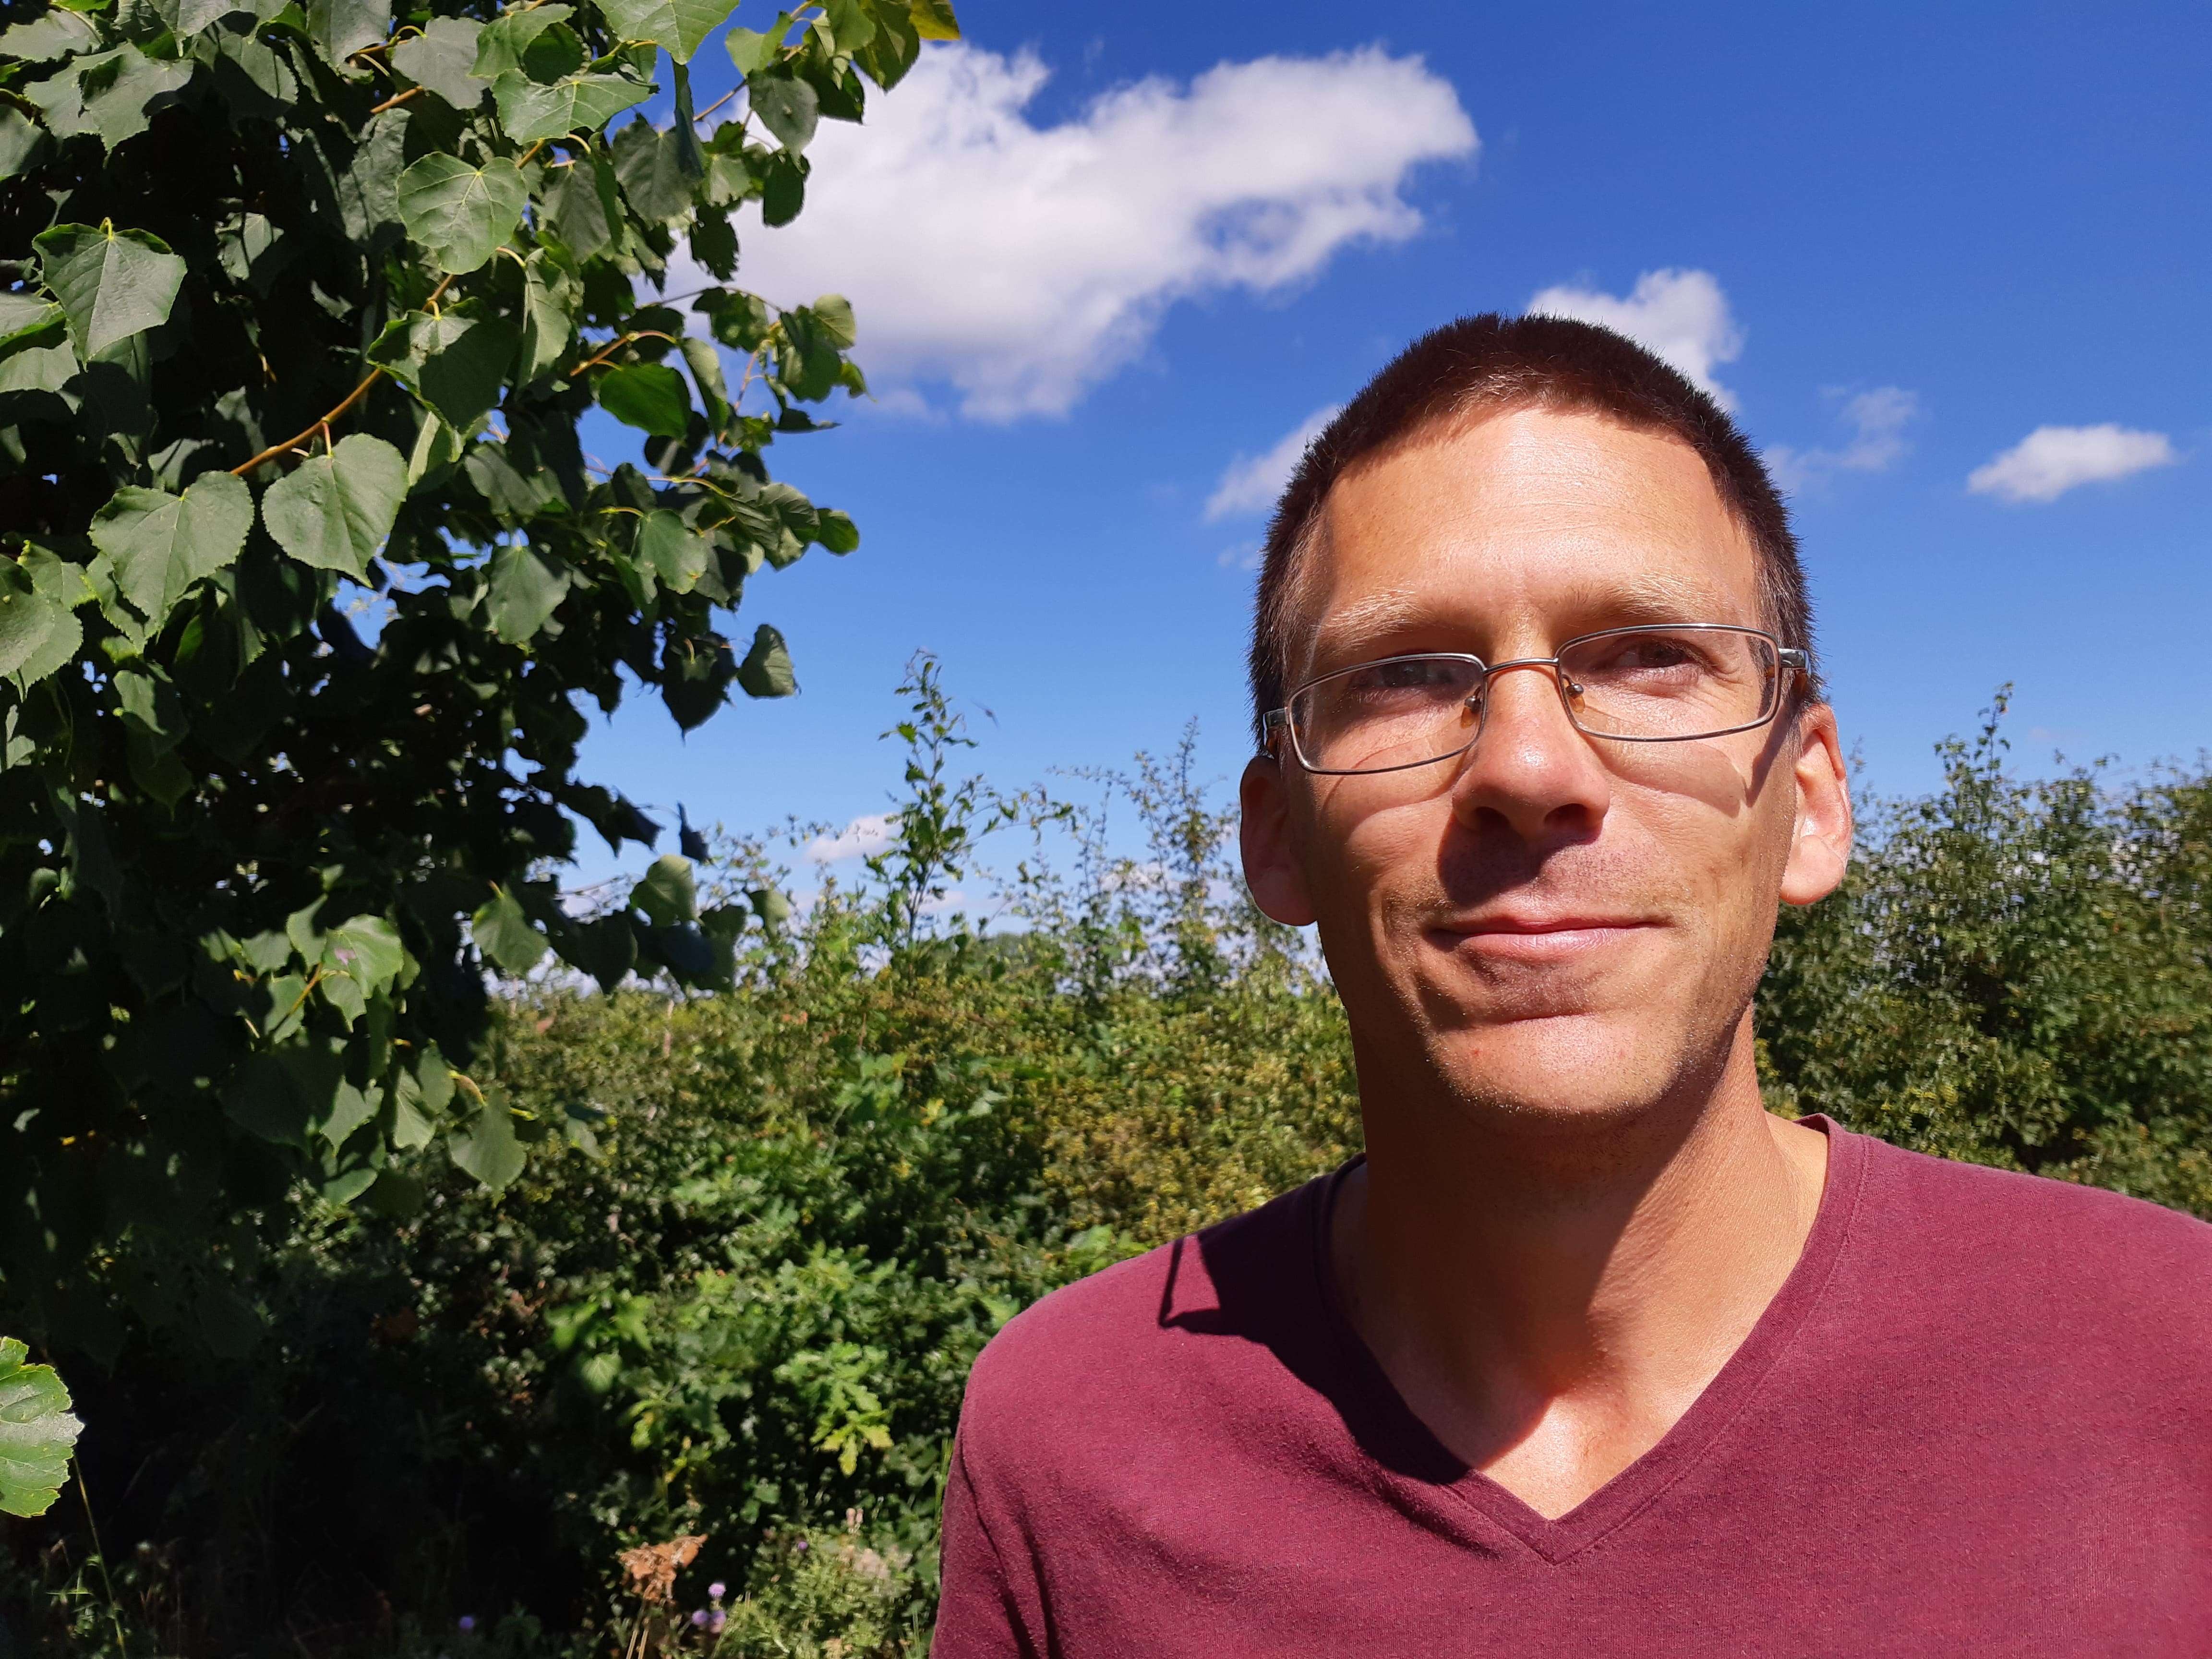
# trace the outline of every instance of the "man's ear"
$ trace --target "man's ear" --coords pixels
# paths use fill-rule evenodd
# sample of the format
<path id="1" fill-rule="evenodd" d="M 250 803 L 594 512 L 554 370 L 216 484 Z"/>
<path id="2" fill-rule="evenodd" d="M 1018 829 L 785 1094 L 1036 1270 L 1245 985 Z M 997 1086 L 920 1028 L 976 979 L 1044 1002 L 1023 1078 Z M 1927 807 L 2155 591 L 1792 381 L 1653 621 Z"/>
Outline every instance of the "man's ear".
<path id="1" fill-rule="evenodd" d="M 1261 755 L 1249 761 L 1240 781 L 1240 847 L 1247 886 L 1261 910 L 1271 919 L 1285 926 L 1302 927 L 1316 921 L 1304 872 L 1292 842 L 1289 801 L 1284 769 L 1274 757 Z"/>
<path id="2" fill-rule="evenodd" d="M 1810 705 L 1798 718 L 1797 753 L 1793 768 L 1796 799 L 1796 820 L 1780 893 L 1783 902 L 1808 905 L 1825 897 L 1840 884 L 1849 863 L 1853 836 L 1853 817 L 1847 776 L 1832 709 L 1825 702 Z"/>

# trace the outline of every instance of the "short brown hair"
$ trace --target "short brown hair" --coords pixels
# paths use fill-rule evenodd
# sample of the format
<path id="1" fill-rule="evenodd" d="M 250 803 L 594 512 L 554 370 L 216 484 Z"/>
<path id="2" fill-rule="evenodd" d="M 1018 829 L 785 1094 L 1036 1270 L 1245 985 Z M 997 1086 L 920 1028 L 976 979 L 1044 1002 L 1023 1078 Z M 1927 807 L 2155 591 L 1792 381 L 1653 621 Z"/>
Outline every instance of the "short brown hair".
<path id="1" fill-rule="evenodd" d="M 1598 413 L 1633 429 L 1672 434 L 1702 457 L 1721 500 L 1750 536 L 1759 556 L 1761 597 L 1767 623 L 1784 645 L 1813 653 L 1810 605 L 1787 508 L 1757 453 L 1717 402 L 1651 352 L 1608 329 L 1568 319 L 1486 313 L 1443 325 L 1415 341 L 1380 372 L 1310 446 L 1286 488 L 1269 526 L 1257 592 L 1249 663 L 1255 734 L 1265 747 L 1265 716 L 1287 696 L 1297 588 L 1326 497 L 1340 475 L 1363 459 L 1401 444 L 1432 425 L 1530 407 Z"/>

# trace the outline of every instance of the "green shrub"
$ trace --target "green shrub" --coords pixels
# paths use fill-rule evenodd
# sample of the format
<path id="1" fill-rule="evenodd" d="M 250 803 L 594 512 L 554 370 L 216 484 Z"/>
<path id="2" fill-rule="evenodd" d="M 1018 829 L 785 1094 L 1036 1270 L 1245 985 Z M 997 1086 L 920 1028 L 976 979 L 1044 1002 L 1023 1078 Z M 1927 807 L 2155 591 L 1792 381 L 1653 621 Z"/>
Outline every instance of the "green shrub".
<path id="1" fill-rule="evenodd" d="M 18 1556 L 0 1607 L 33 1650 L 94 1652 L 121 1619 L 137 1652 L 550 1656 L 659 1652 L 868 1656 L 922 1652 L 934 1600 L 934 1513 L 966 1368 L 1000 1323 L 1050 1288 L 1329 1169 L 1358 1146 L 1356 1094 L 1341 1012 L 1306 946 L 1254 915 L 1227 868 L 1229 817 L 1192 776 L 1190 744 L 1073 805 L 952 776 L 963 736 L 927 663 L 909 683 L 908 789 L 894 845 L 774 930 L 749 935 L 727 994 L 510 987 L 478 1073 L 534 1143 L 525 1174 L 496 1195 L 428 1155 L 407 1165 L 413 1208 L 380 1215 L 301 1198 L 257 1285 L 262 1346 L 223 1366 L 143 1340 L 77 1390 L 100 1522 L 123 1563 L 113 1612 L 64 1510 Z M 1833 900 L 1784 917 L 1759 1008 L 1769 1098 L 1920 1147 L 2113 1186 L 2212 1215 L 2212 777 L 2010 776 L 1994 720 L 1975 741 L 1949 746 L 1948 787 L 1928 800 L 1874 804 L 1851 880 Z M 989 929 L 942 914 L 955 887 L 980 882 L 983 837 L 1035 834 Z M 702 1534 L 665 1601 L 640 1602 L 619 1554 Z M 759 845 L 723 842 L 712 879 L 732 891 L 783 884 Z M 1146 845 L 1116 857 L 1108 810 L 1134 811 Z"/>

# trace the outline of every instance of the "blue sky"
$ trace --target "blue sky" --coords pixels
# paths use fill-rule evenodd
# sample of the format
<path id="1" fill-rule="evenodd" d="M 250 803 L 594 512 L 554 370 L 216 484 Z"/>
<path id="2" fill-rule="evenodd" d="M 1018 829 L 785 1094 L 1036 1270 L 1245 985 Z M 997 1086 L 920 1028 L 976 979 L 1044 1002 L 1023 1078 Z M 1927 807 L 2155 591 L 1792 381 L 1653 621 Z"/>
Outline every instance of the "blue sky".
<path id="1" fill-rule="evenodd" d="M 1721 390 L 1791 483 L 1836 707 L 1877 791 L 1929 787 L 1937 739 L 1970 726 L 2000 682 L 2016 684 L 2009 731 L 2023 765 L 2107 754 L 2136 766 L 2212 745 L 2212 15 L 2201 6 L 1395 6 L 1386 12 L 1285 3 L 1097 9 L 964 0 L 964 44 L 939 48 L 860 131 L 824 128 L 808 213 L 786 231 L 743 226 L 744 280 L 782 302 L 833 288 L 852 297 L 878 402 L 840 407 L 841 430 L 776 446 L 773 469 L 860 521 L 862 548 L 757 579 L 738 623 L 775 622 L 790 639 L 803 693 L 781 703 L 737 702 L 686 738 L 641 698 L 591 740 L 587 775 L 734 827 L 880 811 L 896 766 L 877 738 L 908 653 L 927 647 L 979 718 L 982 765 L 1004 786 L 1170 746 L 1194 716 L 1207 770 L 1232 776 L 1245 753 L 1242 654 L 1264 460 L 1317 410 L 1346 398 L 1406 340 L 1453 315 L 1545 303 L 1638 326 Z M 713 45 L 696 70 L 709 100 L 735 77 Z M 629 451 L 618 429 L 595 426 L 588 446 L 609 459 Z M 612 868 L 592 842 L 584 872 Z"/>

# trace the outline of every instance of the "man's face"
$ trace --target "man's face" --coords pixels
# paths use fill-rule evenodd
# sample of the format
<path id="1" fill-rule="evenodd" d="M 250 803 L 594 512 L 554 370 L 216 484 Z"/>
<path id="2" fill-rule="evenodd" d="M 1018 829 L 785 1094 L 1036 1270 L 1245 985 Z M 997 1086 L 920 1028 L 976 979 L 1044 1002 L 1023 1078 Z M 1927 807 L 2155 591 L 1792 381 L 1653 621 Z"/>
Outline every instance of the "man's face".
<path id="1" fill-rule="evenodd" d="M 1497 676 L 1479 742 L 1459 759 L 1401 772 L 1345 776 L 1306 774 L 1288 755 L 1254 762 L 1244 781 L 1247 876 L 1263 909 L 1287 923 L 1315 922 L 1351 1021 L 1364 1078 L 1412 1079 L 1409 1065 L 1436 1077 L 1465 1108 L 1585 1120 L 1634 1112 L 1721 1061 L 1736 1036 L 1770 943 L 1778 898 L 1808 903 L 1833 888 L 1849 852 L 1850 816 L 1832 717 L 1824 705 L 1749 732 L 1681 742 L 1631 744 L 1584 737 L 1570 721 L 1551 672 L 1535 668 Z M 1631 623 L 1701 622 L 1764 627 L 1754 550 L 1686 444 L 1587 415 L 1526 409 L 1421 441 L 1348 472 L 1329 493 L 1309 577 L 1291 682 L 1399 653 L 1450 650 L 1495 661 L 1548 657 L 1574 635 Z"/>

